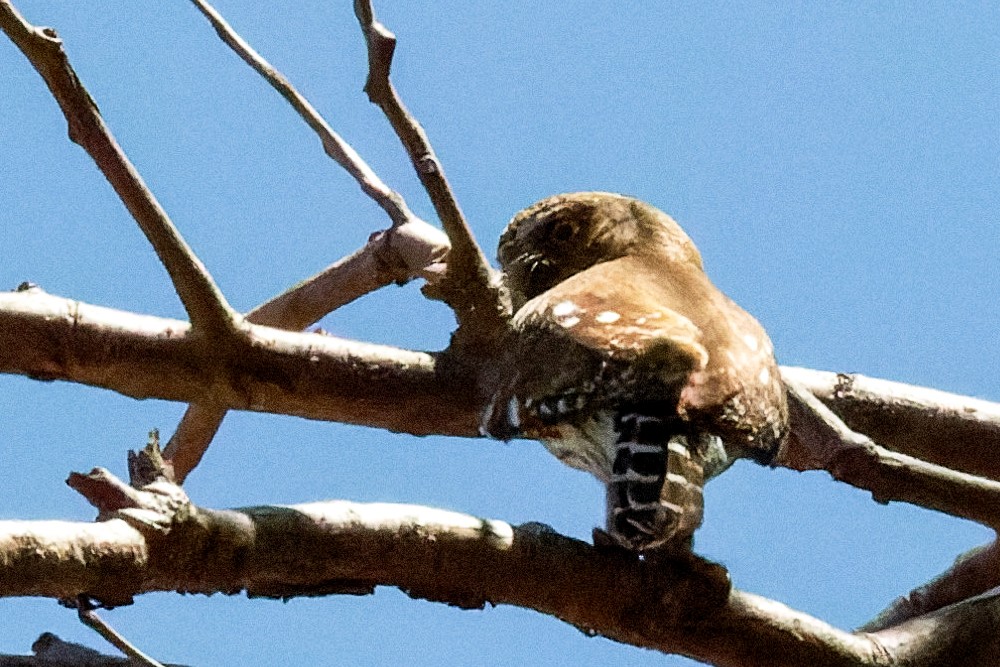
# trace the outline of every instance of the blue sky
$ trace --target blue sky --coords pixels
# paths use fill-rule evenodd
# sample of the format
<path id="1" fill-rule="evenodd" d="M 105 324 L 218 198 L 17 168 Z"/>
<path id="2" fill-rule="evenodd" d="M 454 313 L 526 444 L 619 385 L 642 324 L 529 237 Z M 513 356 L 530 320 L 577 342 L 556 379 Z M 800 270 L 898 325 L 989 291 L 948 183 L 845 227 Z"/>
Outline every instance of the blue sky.
<path id="1" fill-rule="evenodd" d="M 662 3 L 377 2 L 379 16 L 399 37 L 393 80 L 431 137 L 472 226 L 489 253 L 510 215 L 544 195 L 596 188 L 633 194 L 671 213 L 698 243 L 712 279 L 767 326 L 782 363 L 873 375 L 998 400 L 1000 256 L 1000 7 L 984 3 L 734 3 Z M 235 307 L 246 310 L 354 249 L 389 221 L 322 152 L 317 141 L 283 101 L 226 49 L 188 3 L 58 3 L 18 0 L 17 5 L 31 22 L 57 28 L 78 71 L 123 147 Z M 410 437 L 271 415 L 232 414 L 187 488 L 197 503 L 217 507 L 341 498 L 426 504 L 514 522 L 541 521 L 584 539 L 602 519 L 603 495 L 595 480 L 561 465 L 535 443 Z M 592 639 L 548 617 L 508 607 L 465 613 L 382 589 L 373 597 L 269 602 L 156 594 L 106 617 L 160 661 L 215 665 L 287 662 L 361 664 L 688 665 L 690 661 Z M 845 627 L 858 624 L 989 536 L 976 526 L 897 503 L 885 507 L 821 474 L 771 471 L 746 463 L 711 484 L 697 549 L 729 566 L 735 583 Z M 39 77 L 8 41 L 0 40 L 0 195 L 3 205 L 0 290 L 30 279 L 55 294 L 137 312 L 182 318 L 183 310 L 147 243 L 88 157 L 66 139 L 65 122 Z M 154 401 L 138 402 L 99 390 L 0 375 L 0 446 L 9 481 L 0 488 L 0 518 L 91 519 L 91 509 L 62 483 L 68 472 L 102 465 L 123 473 L 126 449 L 141 446 L 150 427 L 170 433 L 184 406 Z M 365 54 L 349 2 L 298 2 L 280 12 L 230 0 L 216 5 L 237 29 L 296 84 L 417 213 L 433 221 L 431 209 L 383 117 L 363 96 Z M 445 346 L 453 318 L 411 286 L 384 291 L 332 314 L 322 327 L 338 335 L 423 349 Z M 2 600 L 1 653 L 25 652 L 42 630 L 102 648 L 100 640 L 51 600 Z"/>

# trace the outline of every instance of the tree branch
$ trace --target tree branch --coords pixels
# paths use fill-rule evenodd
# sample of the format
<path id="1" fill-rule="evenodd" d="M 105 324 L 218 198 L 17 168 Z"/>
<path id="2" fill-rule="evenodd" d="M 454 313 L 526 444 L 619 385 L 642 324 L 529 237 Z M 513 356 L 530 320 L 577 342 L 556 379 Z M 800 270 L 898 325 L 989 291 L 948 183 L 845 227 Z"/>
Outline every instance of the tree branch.
<path id="1" fill-rule="evenodd" d="M 0 371 L 45 380 L 65 380 L 106 388 L 134 398 L 154 398 L 357 424 L 414 434 L 477 435 L 478 409 L 474 378 L 441 371 L 437 355 L 347 340 L 325 335 L 294 333 L 249 324 L 239 346 L 225 350 L 226 354 L 206 360 L 204 347 L 191 338 L 187 322 L 123 312 L 52 296 L 35 289 L 25 292 L 0 292 Z"/>
<path id="2" fill-rule="evenodd" d="M 377 20 L 370 0 L 355 0 L 354 8 L 368 47 L 369 75 L 364 89 L 370 100 L 382 110 L 405 148 L 420 180 L 428 194 L 452 246 L 447 274 L 435 291 L 455 310 L 459 323 L 458 341 L 467 336 L 471 347 L 495 340 L 505 328 L 510 307 L 502 290 L 497 272 L 492 269 L 478 245 L 452 192 L 441 164 L 437 158 L 422 127 L 406 108 L 390 79 L 390 72 L 396 40 L 392 32 Z"/>
<path id="3" fill-rule="evenodd" d="M 89 598 L 85 595 L 81 595 L 77 601 L 78 616 L 81 622 L 92 629 L 127 656 L 132 664 L 138 667 L 164 667 L 163 664 L 143 652 L 97 615 L 89 603 Z"/>
<path id="4" fill-rule="evenodd" d="M 862 626 L 859 631 L 872 632 L 883 630 L 991 590 L 1000 586 L 1000 544 L 995 539 L 992 543 L 978 547 L 960 556 L 951 568 L 926 584 L 897 599 L 871 621 Z"/>
<path id="5" fill-rule="evenodd" d="M 968 519 L 996 528 L 1000 525 L 1000 482 L 956 471 L 879 447 L 870 438 L 850 430 L 840 419 L 805 387 L 786 377 L 792 432 L 774 463 L 797 470 L 827 470 L 835 479 L 871 492 L 876 502 L 887 503 L 892 500 L 903 501 Z"/>
<path id="6" fill-rule="evenodd" d="M 106 388 L 134 398 L 156 398 L 186 402 L 206 401 L 230 408 L 299 415 L 308 418 L 370 425 L 398 432 L 476 437 L 480 408 L 475 387 L 477 369 L 471 368 L 468 375 L 438 369 L 438 356 L 312 334 L 284 334 L 267 329 L 253 329 L 276 337 L 282 343 L 269 351 L 279 361 L 272 377 L 259 368 L 256 378 L 245 365 L 226 371 L 230 377 L 245 372 L 241 392 L 215 385 L 209 369 L 200 364 L 200 352 L 186 337 L 189 325 L 180 321 L 128 313 L 49 295 L 35 288 L 24 292 L 0 292 L 0 371 L 46 380 L 64 380 Z M 865 381 L 890 388 L 885 396 L 872 391 L 852 395 L 849 405 L 873 418 L 883 409 L 887 419 L 901 419 L 895 411 L 896 398 L 904 393 L 940 397 L 937 403 L 927 399 L 922 410 L 911 406 L 904 417 L 907 431 L 941 428 L 940 419 L 946 407 L 968 399 L 976 410 L 951 412 L 948 419 L 959 431 L 979 433 L 977 449 L 1000 451 L 1000 429 L 993 429 L 983 416 L 1000 410 L 1000 405 L 882 380 Z M 789 377 L 836 377 L 836 373 L 784 367 L 781 372 Z M 835 411 L 845 405 L 836 397 L 829 402 Z M 825 384 L 812 385 L 822 397 Z M 295 379 L 289 383 L 272 381 L 287 376 Z"/>
<path id="7" fill-rule="evenodd" d="M 971 601 L 883 633 L 851 634 L 761 597 L 729 589 L 720 567 L 690 559 L 641 561 L 624 551 L 604 551 L 533 525 L 514 529 L 506 523 L 418 506 L 332 502 L 218 511 L 192 506 L 178 487 L 159 482 L 137 491 L 133 506 L 115 509 L 112 518 L 97 524 L 57 522 L 0 522 L 0 594 L 58 597 L 87 594 L 98 600 L 121 604 L 137 594 L 160 590 L 208 593 L 245 591 L 252 596 L 279 597 L 371 592 L 378 585 L 396 586 L 411 596 L 468 608 L 482 608 L 486 603 L 515 605 L 552 615 L 583 630 L 622 642 L 690 656 L 717 665 L 832 666 L 887 665 L 903 654 L 913 667 L 937 664 L 943 650 L 959 655 L 1000 650 L 1000 606 L 995 596 Z M 90 477 L 91 499 L 111 496 L 93 490 L 94 486 L 113 481 L 109 473 L 95 471 Z"/>
<path id="8" fill-rule="evenodd" d="M 309 326 L 337 308 L 363 295 L 392 283 L 420 275 L 432 279 L 438 278 L 435 269 L 448 252 L 448 238 L 437 229 L 418 219 L 372 235 L 363 248 L 249 312 L 245 319 L 251 323 L 297 331 Z M 191 404 L 163 453 L 171 461 L 177 483 L 182 483 L 200 461 L 221 425 L 226 413 L 226 407 L 204 404 Z"/>
<path id="9" fill-rule="evenodd" d="M 82 147 L 92 158 L 145 234 L 167 271 L 196 331 L 212 336 L 229 334 L 237 328 L 238 317 L 228 304 L 204 266 L 191 250 L 105 125 L 96 104 L 75 73 L 63 49 L 62 42 L 52 28 L 38 28 L 25 21 L 8 0 L 0 0 L 0 26 L 40 74 L 59 105 L 68 123 L 70 139 Z"/>
<path id="10" fill-rule="evenodd" d="M 93 649 L 77 644 L 63 641 L 54 634 L 45 632 L 32 645 L 33 656 L 0 655 L 0 667 L 127 667 L 132 663 L 126 658 L 106 656 Z M 169 665 L 167 667 L 181 667 Z"/>
<path id="11" fill-rule="evenodd" d="M 1000 481 L 1000 404 L 926 388 L 854 374 L 830 372 L 782 366 L 782 376 L 800 383 L 832 409 L 854 431 L 866 434 L 875 441 L 892 450 L 956 470 Z"/>
<path id="12" fill-rule="evenodd" d="M 284 97 L 300 116 L 319 137 L 327 155 L 334 160 L 356 180 L 364 192 L 384 210 L 396 226 L 419 219 L 412 213 L 401 195 L 387 186 L 351 146 L 338 135 L 305 97 L 300 94 L 285 77 L 247 43 L 206 0 L 190 0 L 209 21 L 222 41 Z"/>
<path id="13" fill-rule="evenodd" d="M 334 131 L 307 99 L 298 92 L 287 79 L 248 44 L 209 3 L 202 0 L 191 0 L 209 21 L 222 41 L 284 97 L 319 137 L 326 153 L 356 180 L 363 191 L 387 213 L 393 224 L 390 230 L 372 235 L 367 245 L 355 254 L 333 265 L 323 272 L 253 310 L 247 317 L 249 322 L 291 330 L 299 330 L 313 323 L 343 304 L 390 283 L 422 276 L 435 281 L 439 279 L 449 247 L 447 237 L 414 215 L 401 195 L 387 186 L 353 148 Z M 200 461 L 225 417 L 226 408 L 203 404 L 191 404 L 165 451 L 165 456 L 172 461 L 177 482 L 181 483 Z"/>

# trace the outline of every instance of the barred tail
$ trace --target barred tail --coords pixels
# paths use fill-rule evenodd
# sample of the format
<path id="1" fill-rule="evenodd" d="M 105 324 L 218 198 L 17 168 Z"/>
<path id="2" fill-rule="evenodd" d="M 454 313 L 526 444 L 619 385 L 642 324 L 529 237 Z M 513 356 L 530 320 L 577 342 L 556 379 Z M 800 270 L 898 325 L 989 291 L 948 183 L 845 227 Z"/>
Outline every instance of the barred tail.
<path id="1" fill-rule="evenodd" d="M 704 470 L 704 453 L 698 445 L 699 438 L 690 433 L 690 427 L 674 419 L 651 416 L 635 412 L 621 411 L 614 420 L 617 438 L 610 482 L 608 486 L 608 532 L 625 547 L 639 551 L 651 549 L 670 543 L 679 543 L 690 538 L 702 521 Z"/>

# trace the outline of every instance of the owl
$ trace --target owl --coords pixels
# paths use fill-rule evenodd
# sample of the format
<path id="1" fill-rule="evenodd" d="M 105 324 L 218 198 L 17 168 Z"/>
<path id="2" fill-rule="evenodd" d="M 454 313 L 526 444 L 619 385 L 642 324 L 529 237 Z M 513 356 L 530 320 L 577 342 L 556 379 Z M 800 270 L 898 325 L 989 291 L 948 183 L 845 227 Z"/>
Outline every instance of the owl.
<path id="1" fill-rule="evenodd" d="M 489 381 L 481 429 L 495 438 L 529 437 L 541 440 L 550 452 L 569 465 L 592 473 L 606 486 L 606 532 L 617 545 L 638 552 L 690 546 L 691 537 L 702 521 L 703 483 L 726 468 L 738 456 L 768 463 L 787 432 L 788 415 L 785 394 L 769 338 L 759 323 L 716 288 L 706 276 L 698 250 L 677 223 L 663 212 L 636 199 L 610 193 L 586 192 L 551 196 L 516 214 L 500 238 L 498 254 L 515 310 L 509 339 Z"/>

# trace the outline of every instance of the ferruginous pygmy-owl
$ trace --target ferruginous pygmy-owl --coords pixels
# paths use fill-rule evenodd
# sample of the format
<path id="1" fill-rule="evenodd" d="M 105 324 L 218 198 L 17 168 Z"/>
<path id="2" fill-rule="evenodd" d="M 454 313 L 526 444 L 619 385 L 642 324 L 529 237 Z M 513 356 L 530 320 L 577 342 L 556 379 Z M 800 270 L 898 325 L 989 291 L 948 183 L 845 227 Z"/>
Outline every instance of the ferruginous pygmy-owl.
<path id="1" fill-rule="evenodd" d="M 787 402 L 770 340 L 758 322 L 718 290 L 706 277 L 698 250 L 673 219 L 646 203 L 617 194 L 590 192 L 548 197 L 516 215 L 501 236 L 498 253 L 516 310 L 506 356 L 497 367 L 492 399 L 483 414 L 483 431 L 502 440 L 521 435 L 540 439 L 564 463 L 591 472 L 607 485 L 607 532 L 621 546 L 638 551 L 686 545 L 702 519 L 703 481 L 724 470 L 734 458 L 744 456 L 765 463 L 771 460 L 787 430 Z"/>

